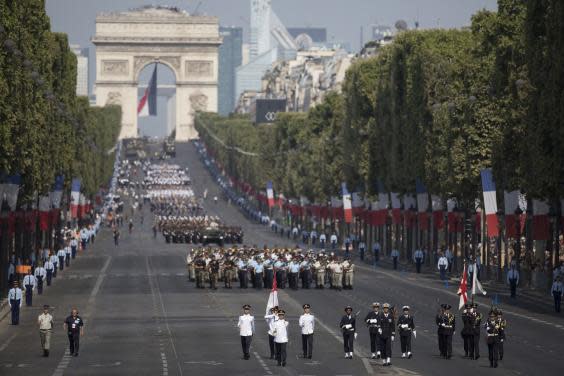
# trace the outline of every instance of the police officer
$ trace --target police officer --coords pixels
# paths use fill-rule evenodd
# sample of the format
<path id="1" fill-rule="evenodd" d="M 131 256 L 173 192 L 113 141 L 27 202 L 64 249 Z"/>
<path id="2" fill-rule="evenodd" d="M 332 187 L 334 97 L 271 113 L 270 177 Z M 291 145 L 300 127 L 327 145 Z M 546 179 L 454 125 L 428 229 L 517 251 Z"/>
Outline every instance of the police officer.
<path id="1" fill-rule="evenodd" d="M 411 345 L 411 340 L 412 332 L 414 337 L 416 337 L 416 332 L 413 317 L 409 314 L 410 308 L 409 306 L 403 306 L 402 308 L 403 314 L 398 319 L 397 325 L 399 330 L 402 355 L 402 358 L 412 358 Z"/>
<path id="2" fill-rule="evenodd" d="M 288 267 L 289 275 L 289 287 L 293 290 L 297 290 L 298 288 L 298 279 L 300 268 L 300 264 L 297 260 L 293 260 L 289 263 Z"/>
<path id="3" fill-rule="evenodd" d="M 516 298 L 516 288 L 519 282 L 519 272 L 514 264 L 512 264 L 507 274 L 507 282 L 510 287 L 511 297 L 512 298 Z"/>
<path id="4" fill-rule="evenodd" d="M 51 284 L 54 271 L 55 267 L 49 257 L 45 262 L 44 265 L 44 267 L 46 271 L 46 278 L 47 286 L 50 286 Z"/>
<path id="5" fill-rule="evenodd" d="M 70 350 L 70 354 L 74 356 L 78 356 L 79 348 L 80 338 L 84 333 L 83 325 L 84 325 L 82 318 L 78 314 L 78 310 L 75 308 L 73 308 L 70 315 L 65 319 L 64 324 L 64 328 L 67 332 L 69 341 Z"/>
<path id="6" fill-rule="evenodd" d="M 448 269 L 448 261 L 447 257 L 443 254 L 441 252 L 441 256 L 439 258 L 437 265 L 438 269 L 440 273 L 440 277 L 442 281 L 445 281 L 446 279 L 446 273 Z"/>
<path id="7" fill-rule="evenodd" d="M 498 324 L 499 328 L 499 339 L 498 348 L 499 356 L 499 360 L 503 360 L 504 354 L 504 342 L 506 338 L 505 331 L 507 324 L 506 320 L 503 317 L 503 313 L 501 309 L 497 309 L 495 310 L 496 316 L 496 323 Z"/>
<path id="8" fill-rule="evenodd" d="M 39 267 L 35 268 L 34 275 L 36 279 L 37 282 L 37 286 L 38 294 L 41 295 L 43 291 L 43 284 L 46 277 L 46 271 L 44 267 L 42 266 L 37 266 Z"/>
<path id="9" fill-rule="evenodd" d="M 238 326 L 240 334 L 243 354 L 245 360 L 248 360 L 250 357 L 250 345 L 255 331 L 254 316 L 250 315 L 251 306 L 247 304 L 243 306 L 243 315 L 239 316 Z"/>
<path id="10" fill-rule="evenodd" d="M 562 282 L 561 281 L 561 277 L 557 276 L 554 281 L 551 288 L 551 292 L 553 296 L 554 300 L 555 312 L 559 313 L 561 310 L 561 301 L 564 290 L 564 286 Z"/>
<path id="11" fill-rule="evenodd" d="M 264 272 L 265 288 L 269 289 L 273 289 L 272 288 L 274 276 L 274 260 L 267 258 L 264 262 Z"/>
<path id="12" fill-rule="evenodd" d="M 57 274 L 58 266 L 58 256 L 53 253 L 50 257 L 50 261 L 52 262 L 53 266 L 53 278 L 56 278 Z"/>
<path id="13" fill-rule="evenodd" d="M 378 323 L 379 313 L 379 309 L 380 305 L 377 301 L 372 304 L 372 311 L 368 313 L 364 320 L 366 324 L 369 329 L 371 351 L 372 355 L 372 359 L 380 358 L 381 356 L 380 346 L 379 331 L 380 327 Z"/>
<path id="14" fill-rule="evenodd" d="M 301 262 L 300 266 L 302 283 L 302 288 L 305 289 L 309 289 L 310 287 L 311 275 L 311 269 L 309 261 L 305 259 Z"/>
<path id="15" fill-rule="evenodd" d="M 36 280 L 34 276 L 31 271 L 31 267 L 26 275 L 23 280 L 23 285 L 25 289 L 25 294 L 26 306 L 32 306 L 33 290 L 35 289 L 36 285 Z"/>
<path id="16" fill-rule="evenodd" d="M 301 327 L 303 358 L 312 359 L 313 337 L 315 326 L 315 319 L 314 315 L 312 315 L 310 310 L 311 308 L 309 304 L 304 304 L 303 307 L 304 313 L 300 316 L 299 321 L 299 326 Z"/>
<path id="17" fill-rule="evenodd" d="M 64 248 L 65 252 L 65 261 L 66 267 L 68 267 L 70 266 L 70 262 L 72 255 L 72 250 L 71 246 L 67 244 L 68 245 Z"/>
<path id="18" fill-rule="evenodd" d="M 400 256 L 399 251 L 395 248 L 394 248 L 391 253 L 391 255 L 393 263 L 393 269 L 396 270 L 397 270 L 399 257 Z"/>
<path id="19" fill-rule="evenodd" d="M 278 366 L 285 366 L 286 364 L 287 353 L 286 349 L 288 341 L 288 335 L 287 328 L 289 324 L 285 319 L 285 311 L 280 309 L 277 313 L 279 318 L 274 323 L 274 339 L 276 351 L 276 357 Z"/>
<path id="20" fill-rule="evenodd" d="M 64 249 L 65 248 L 62 248 L 58 250 L 57 255 L 58 260 L 59 268 L 61 271 L 64 270 L 66 253 Z"/>
<path id="21" fill-rule="evenodd" d="M 421 273 L 421 266 L 424 260 L 424 254 L 421 249 L 417 249 L 414 253 L 413 257 L 416 265 L 416 271 L 418 274 Z"/>
<path id="22" fill-rule="evenodd" d="M 283 259 L 279 257 L 274 264 L 274 269 L 275 267 L 276 273 L 277 287 L 281 289 L 285 289 L 286 287 L 287 279 L 287 275 L 286 264 Z"/>
<path id="23" fill-rule="evenodd" d="M 350 305 L 345 308 L 345 314 L 342 318 L 339 325 L 342 331 L 345 355 L 345 358 L 349 359 L 353 359 L 354 345 L 354 340 L 356 333 L 356 321 L 355 316 L 352 315 L 353 308 Z"/>
<path id="24" fill-rule="evenodd" d="M 11 309 L 11 319 L 12 325 L 19 325 L 19 317 L 20 309 L 22 305 L 23 292 L 19 287 L 18 280 L 13 281 L 13 287 L 9 290 L 8 295 L 8 302 Z"/>
<path id="25" fill-rule="evenodd" d="M 472 307 L 471 325 L 472 327 L 472 338 L 471 336 L 469 351 L 471 359 L 477 360 L 480 356 L 479 346 L 480 340 L 480 334 L 482 319 L 483 319 L 482 315 L 478 310 L 478 304 L 473 302 Z"/>
<path id="26" fill-rule="evenodd" d="M 254 268 L 255 288 L 259 290 L 263 288 L 263 280 L 264 264 L 262 260 L 263 259 L 258 259 L 254 266 Z"/>
<path id="27" fill-rule="evenodd" d="M 392 342 L 395 338 L 395 321 L 393 315 L 390 311 L 390 303 L 384 303 L 382 307 L 383 307 L 383 312 L 380 312 L 378 320 L 379 326 L 378 331 L 380 335 L 380 348 L 382 352 L 383 366 L 391 366 L 391 358 L 392 354 L 391 349 Z"/>
<path id="28" fill-rule="evenodd" d="M 247 263 L 244 257 L 237 262 L 238 274 L 238 276 L 240 284 L 240 288 L 248 289 L 248 274 Z"/>
<path id="29" fill-rule="evenodd" d="M 348 289 L 351 290 L 353 289 L 354 273 L 354 265 L 351 261 L 347 260 L 346 259 L 343 263 L 344 283 L 344 289 Z"/>
<path id="30" fill-rule="evenodd" d="M 442 327 L 443 347 L 444 352 L 443 356 L 447 359 L 450 359 L 452 356 L 452 338 L 455 332 L 455 317 L 450 311 L 451 307 L 448 303 L 443 306 L 444 312 L 441 317 L 440 322 L 440 326 Z"/>
<path id="31" fill-rule="evenodd" d="M 489 314 L 489 317 L 485 324 L 485 328 L 487 335 L 487 339 L 489 358 L 491 368 L 497 368 L 498 364 L 499 351 L 500 337 L 500 327 L 498 322 L 496 316 L 495 310 L 492 309 Z"/>
<path id="32" fill-rule="evenodd" d="M 71 250 L 72 259 L 75 259 L 77 251 L 78 246 L 78 242 L 76 238 L 73 236 L 70 242 Z"/>
<path id="33" fill-rule="evenodd" d="M 43 313 L 38 316 L 38 321 L 37 321 L 39 328 L 41 344 L 41 349 L 42 347 L 44 357 L 48 357 L 50 349 L 50 341 L 52 332 L 53 324 L 53 318 L 49 311 L 49 305 L 43 305 Z"/>

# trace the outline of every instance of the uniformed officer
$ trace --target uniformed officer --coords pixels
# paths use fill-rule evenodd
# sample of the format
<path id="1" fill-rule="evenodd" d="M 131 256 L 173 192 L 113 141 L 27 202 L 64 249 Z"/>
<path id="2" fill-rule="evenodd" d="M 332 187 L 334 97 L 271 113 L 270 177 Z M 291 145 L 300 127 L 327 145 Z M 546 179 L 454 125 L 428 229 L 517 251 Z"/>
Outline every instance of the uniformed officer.
<path id="1" fill-rule="evenodd" d="M 400 256 L 399 251 L 395 248 L 394 248 L 391 253 L 391 255 L 393 263 L 393 269 L 396 270 L 397 270 L 399 257 Z"/>
<path id="2" fill-rule="evenodd" d="M 325 284 L 325 277 L 326 265 L 319 260 L 319 257 L 314 263 L 313 265 L 315 273 L 316 287 L 316 289 L 323 289 Z"/>
<path id="3" fill-rule="evenodd" d="M 421 249 L 417 249 L 414 253 L 413 257 L 416 265 L 416 271 L 418 274 L 421 273 L 421 266 L 424 260 L 424 254 Z"/>
<path id="4" fill-rule="evenodd" d="M 350 260 L 346 260 L 343 262 L 344 284 L 344 289 L 348 289 L 351 290 L 353 289 L 354 273 L 354 265 Z"/>
<path id="5" fill-rule="evenodd" d="M 78 246 L 78 242 L 76 238 L 73 236 L 70 242 L 71 250 L 72 259 L 74 259 L 76 256 Z"/>
<path id="6" fill-rule="evenodd" d="M 186 263 L 188 275 L 188 280 L 190 281 L 194 281 L 195 279 L 195 272 L 193 259 L 192 254 L 190 251 L 187 254 L 186 259 Z"/>
<path id="7" fill-rule="evenodd" d="M 440 318 L 439 324 L 442 329 L 443 355 L 444 358 L 449 359 L 452 357 L 452 338 L 454 334 L 455 330 L 455 316 L 450 312 L 451 306 L 448 304 L 444 304 L 443 307 L 444 311 Z"/>
<path id="8" fill-rule="evenodd" d="M 361 261 L 364 261 L 365 252 L 366 248 L 366 245 L 364 241 L 360 241 L 360 243 L 358 245 L 359 252 L 359 256 Z"/>
<path id="9" fill-rule="evenodd" d="M 19 317 L 20 309 L 23 303 L 22 299 L 23 297 L 23 293 L 19 286 L 18 280 L 13 282 L 13 287 L 9 290 L 8 295 L 8 302 L 11 309 L 11 319 L 12 325 L 19 325 Z"/>
<path id="10" fill-rule="evenodd" d="M 469 357 L 470 347 L 470 342 L 473 341 L 473 328 L 472 321 L 473 315 L 471 311 L 472 307 L 471 303 L 466 303 L 463 310 L 461 318 L 463 327 L 461 331 L 461 336 L 463 340 L 464 351 L 465 353 L 465 357 Z"/>
<path id="11" fill-rule="evenodd" d="M 390 303 L 384 303 L 382 307 L 383 307 L 383 312 L 380 312 L 378 320 L 379 326 L 378 331 L 380 335 L 380 342 L 381 356 L 383 360 L 383 366 L 390 366 L 392 353 L 391 351 L 392 347 L 392 342 L 395 338 L 395 321 L 393 315 L 390 311 Z"/>
<path id="12" fill-rule="evenodd" d="M 71 246 L 67 244 L 68 245 L 64 248 L 65 252 L 65 261 L 66 267 L 68 267 L 70 266 L 70 262 L 72 255 L 72 251 Z"/>
<path id="13" fill-rule="evenodd" d="M 365 318 L 365 322 L 369 330 L 371 351 L 372 355 L 372 359 L 380 358 L 381 356 L 380 346 L 379 331 L 380 327 L 378 323 L 379 313 L 379 309 L 380 305 L 377 301 L 372 304 L 372 311 L 368 313 Z"/>
<path id="14" fill-rule="evenodd" d="M 243 306 L 243 315 L 239 316 L 238 326 L 240 334 L 243 353 L 244 359 L 247 360 L 250 358 L 250 345 L 255 331 L 254 316 L 250 315 L 251 306 L 247 304 Z"/>
<path id="15" fill-rule="evenodd" d="M 510 287 L 511 298 L 516 298 L 516 288 L 519 282 L 519 272 L 514 264 L 512 264 L 507 274 L 507 282 Z"/>
<path id="16" fill-rule="evenodd" d="M 472 307 L 472 315 L 471 319 L 472 331 L 472 336 L 470 341 L 469 354 L 470 358 L 475 360 L 479 359 L 480 355 L 479 347 L 480 339 L 481 324 L 483 319 L 482 314 L 478 310 L 478 304 L 473 302 Z"/>
<path id="17" fill-rule="evenodd" d="M 304 304 L 303 307 L 304 313 L 300 316 L 299 321 L 299 325 L 301 328 L 302 340 L 303 358 L 312 359 L 313 339 L 314 330 L 315 326 L 315 319 L 314 315 L 312 315 L 310 310 L 311 308 L 309 304 Z"/>
<path id="18" fill-rule="evenodd" d="M 446 279 L 446 273 L 448 269 L 448 261 L 447 257 L 443 254 L 441 252 L 441 254 L 438 261 L 437 266 L 440 273 L 440 277 L 442 281 L 445 281 Z"/>
<path id="19" fill-rule="evenodd" d="M 499 356 L 499 360 L 503 360 L 504 354 L 504 342 L 506 338 L 505 331 L 507 324 L 506 320 L 503 317 L 503 313 L 501 309 L 496 309 L 496 323 L 498 324 L 499 328 L 499 341 L 498 348 Z"/>
<path id="20" fill-rule="evenodd" d="M 244 288 L 244 289 L 248 288 L 248 274 L 247 263 L 245 257 L 243 257 L 237 262 L 238 274 L 239 282 L 240 284 L 240 288 Z"/>
<path id="21" fill-rule="evenodd" d="M 220 265 L 219 262 L 215 256 L 213 256 L 213 258 L 210 262 L 208 266 L 209 277 L 210 283 L 210 288 L 214 290 L 217 290 L 217 281 L 218 283 Z"/>
<path id="22" fill-rule="evenodd" d="M 270 310 L 269 314 L 265 315 L 265 319 L 268 327 L 269 342 L 270 354 L 270 359 L 274 359 L 275 355 L 274 330 L 274 324 L 278 319 L 278 306 L 273 306 Z"/>
<path id="23" fill-rule="evenodd" d="M 564 292 L 564 286 L 562 282 L 561 281 L 561 277 L 557 276 L 554 281 L 551 288 L 551 292 L 553 296 L 554 300 L 555 312 L 559 313 L 561 310 L 561 302 L 562 296 Z"/>
<path id="24" fill-rule="evenodd" d="M 302 283 L 302 288 L 305 289 L 309 289 L 310 287 L 311 275 L 311 267 L 309 261 L 305 259 L 301 262 L 300 267 Z"/>
<path id="25" fill-rule="evenodd" d="M 57 253 L 59 268 L 61 271 L 64 270 L 66 253 L 64 249 L 65 248 L 60 248 Z"/>
<path id="26" fill-rule="evenodd" d="M 500 326 L 497 320 L 495 311 L 496 310 L 492 309 L 489 314 L 489 318 L 486 322 L 485 327 L 487 335 L 488 352 L 489 354 L 490 367 L 497 368 L 498 364 L 499 353 L 500 333 Z"/>
<path id="27" fill-rule="evenodd" d="M 343 266 L 340 262 L 336 261 L 332 264 L 332 273 L 331 271 L 332 279 L 332 287 L 340 291 L 342 288 L 342 278 Z"/>
<path id="28" fill-rule="evenodd" d="M 232 287 L 232 282 L 235 276 L 235 264 L 231 258 L 228 258 L 224 263 L 224 282 L 225 288 L 231 289 Z"/>
<path id="29" fill-rule="evenodd" d="M 57 274 L 58 266 L 58 256 L 53 253 L 50 257 L 50 261 L 52 262 L 53 266 L 53 278 L 56 278 Z"/>
<path id="30" fill-rule="evenodd" d="M 300 264 L 297 260 L 293 260 L 289 263 L 288 267 L 289 275 L 289 287 L 293 290 L 297 290 L 298 288 L 298 279 L 300 268 Z"/>
<path id="31" fill-rule="evenodd" d="M 49 312 L 49 305 L 43 305 L 43 313 L 38 316 L 38 321 L 37 321 L 39 328 L 41 344 L 41 349 L 42 347 L 44 357 L 48 357 L 50 349 L 50 342 L 52 331 L 54 321 L 52 316 Z"/>
<path id="32" fill-rule="evenodd" d="M 53 274 L 55 267 L 53 263 L 51 262 L 50 257 L 45 261 L 44 266 L 44 267 L 46 271 L 46 276 L 47 286 L 50 286 L 52 281 Z"/>
<path id="33" fill-rule="evenodd" d="M 195 263 L 196 283 L 196 287 L 201 289 L 205 288 L 205 284 L 204 286 L 205 281 L 204 272 L 206 268 L 206 262 L 204 258 L 200 256 L 195 260 L 194 265 Z"/>
<path id="34" fill-rule="evenodd" d="M 263 287 L 264 261 L 263 263 L 262 259 L 258 259 L 254 266 L 255 284 L 255 288 L 258 289 L 262 289 Z"/>
<path id="35" fill-rule="evenodd" d="M 355 316 L 352 315 L 353 308 L 350 305 L 345 308 L 345 314 L 342 318 L 339 325 L 342 331 L 345 355 L 345 358 L 349 359 L 353 359 L 354 345 L 354 340 L 356 332 L 356 321 Z"/>
<path id="36" fill-rule="evenodd" d="M 43 291 L 43 284 L 46 277 L 46 271 L 44 267 L 42 266 L 37 266 L 39 267 L 35 268 L 34 275 L 36 279 L 37 282 L 37 286 L 38 294 L 41 295 Z"/>
<path id="37" fill-rule="evenodd" d="M 287 281 L 287 270 L 286 264 L 283 259 L 279 257 L 274 264 L 274 265 L 276 272 L 277 287 L 281 289 L 285 289 Z"/>
<path id="38" fill-rule="evenodd" d="M 402 306 L 403 315 L 398 318 L 398 324 L 397 324 L 399 331 L 401 348 L 402 354 L 402 358 L 412 358 L 411 345 L 411 339 L 412 333 L 414 337 L 416 337 L 416 333 L 413 316 L 409 315 L 410 307 L 408 306 Z"/>
<path id="39" fill-rule="evenodd" d="M 269 289 L 273 289 L 272 288 L 274 276 L 274 262 L 271 258 L 267 258 L 264 262 L 264 272 L 265 288 Z"/>
<path id="40" fill-rule="evenodd" d="M 274 339 L 276 351 L 276 357 L 278 366 L 286 366 L 287 353 L 288 333 L 287 329 L 289 322 L 285 320 L 285 310 L 278 310 L 278 319 L 274 323 Z"/>
<path id="41" fill-rule="evenodd" d="M 70 354 L 74 356 L 78 356 L 79 348 L 80 338 L 84 333 L 83 325 L 84 325 L 82 318 L 78 314 L 78 310 L 75 308 L 73 308 L 70 315 L 65 319 L 64 324 L 64 328 L 67 332 L 69 341 L 70 350 Z"/>
<path id="42" fill-rule="evenodd" d="M 33 291 L 36 287 L 36 280 L 34 276 L 31 271 L 31 267 L 26 275 L 23 280 L 23 285 L 25 289 L 25 294 L 26 306 L 32 306 Z"/>

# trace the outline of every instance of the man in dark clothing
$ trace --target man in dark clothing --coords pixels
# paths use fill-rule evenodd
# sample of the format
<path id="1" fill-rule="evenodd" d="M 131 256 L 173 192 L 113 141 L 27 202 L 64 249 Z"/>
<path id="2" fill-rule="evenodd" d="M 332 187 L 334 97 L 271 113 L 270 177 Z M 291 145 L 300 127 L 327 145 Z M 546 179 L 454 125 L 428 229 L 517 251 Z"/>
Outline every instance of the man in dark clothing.
<path id="1" fill-rule="evenodd" d="M 78 310 L 74 307 L 71 312 L 71 315 L 66 318 L 64 322 L 64 327 L 67 332 L 69 340 L 70 350 L 70 354 L 74 356 L 78 356 L 79 346 L 79 342 L 80 338 L 83 334 L 83 326 L 84 324 L 82 318 L 78 314 Z"/>
<path id="2" fill-rule="evenodd" d="M 391 348 L 392 342 L 395 338 L 395 321 L 393 315 L 390 311 L 390 304 L 384 302 L 383 307 L 383 311 L 379 315 L 378 321 L 379 325 L 380 343 L 381 354 L 383 362 L 383 366 L 391 366 L 391 355 L 392 357 Z"/>
<path id="3" fill-rule="evenodd" d="M 345 309 L 345 314 L 342 318 L 339 325 L 342 331 L 343 335 L 344 348 L 345 354 L 345 358 L 349 359 L 353 359 L 354 345 L 354 338 L 356 327 L 355 318 L 352 314 L 353 309 L 348 305 Z"/>

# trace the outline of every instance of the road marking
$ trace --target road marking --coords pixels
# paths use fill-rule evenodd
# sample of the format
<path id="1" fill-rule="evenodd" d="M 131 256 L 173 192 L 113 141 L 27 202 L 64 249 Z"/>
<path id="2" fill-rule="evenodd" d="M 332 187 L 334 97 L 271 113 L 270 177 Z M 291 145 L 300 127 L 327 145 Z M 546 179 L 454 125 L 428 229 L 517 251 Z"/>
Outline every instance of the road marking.
<path id="1" fill-rule="evenodd" d="M 88 366 L 92 367 L 116 367 L 121 365 L 121 362 L 119 361 L 115 361 L 117 362 L 106 364 L 99 364 L 101 363 L 91 364 Z"/>
<path id="2" fill-rule="evenodd" d="M 188 364 L 200 364 L 216 366 L 218 365 L 222 365 L 224 363 L 215 361 L 211 360 L 213 361 L 186 361 L 183 363 Z"/>
<path id="3" fill-rule="evenodd" d="M 69 349 L 66 349 L 64 354 L 62 358 L 57 367 L 53 373 L 52 376 L 63 376 L 65 370 L 68 366 L 69 363 L 71 359 L 71 355 L 69 351 Z"/>
<path id="4" fill-rule="evenodd" d="M 268 367 L 264 361 L 260 356 L 258 353 L 259 352 L 254 351 L 253 353 L 265 371 L 268 375 L 272 375 L 273 374 L 269 367 Z"/>
<path id="5" fill-rule="evenodd" d="M 8 346 L 15 338 L 17 335 L 17 333 L 13 333 L 0 347 L 0 352 L 4 351 Z"/>
<path id="6" fill-rule="evenodd" d="M 108 256 L 104 265 L 100 271 L 100 274 L 99 274 L 95 284 L 93 290 L 92 290 L 88 300 L 88 305 L 91 305 L 94 301 L 97 294 L 106 275 L 106 272 L 112 259 L 112 256 Z"/>

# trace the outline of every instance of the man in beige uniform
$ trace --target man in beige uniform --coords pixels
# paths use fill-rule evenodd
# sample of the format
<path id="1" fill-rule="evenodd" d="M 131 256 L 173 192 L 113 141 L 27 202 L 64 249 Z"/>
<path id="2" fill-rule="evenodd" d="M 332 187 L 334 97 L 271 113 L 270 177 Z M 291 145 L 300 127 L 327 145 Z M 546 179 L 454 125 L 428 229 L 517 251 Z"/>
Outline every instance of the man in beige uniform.
<path id="1" fill-rule="evenodd" d="M 50 343 L 53 325 L 53 318 L 49 311 L 49 305 L 43 305 L 43 313 L 38 316 L 38 324 L 40 333 L 41 345 L 43 352 L 44 357 L 49 357 Z"/>
<path id="2" fill-rule="evenodd" d="M 340 291 L 342 288 L 343 265 L 339 262 L 334 262 L 332 269 L 332 273 L 333 285 L 334 288 Z"/>

